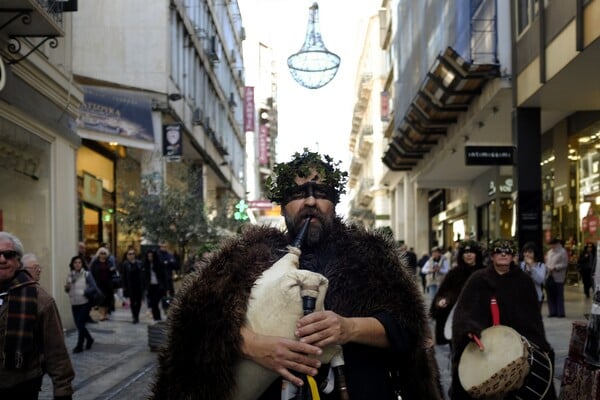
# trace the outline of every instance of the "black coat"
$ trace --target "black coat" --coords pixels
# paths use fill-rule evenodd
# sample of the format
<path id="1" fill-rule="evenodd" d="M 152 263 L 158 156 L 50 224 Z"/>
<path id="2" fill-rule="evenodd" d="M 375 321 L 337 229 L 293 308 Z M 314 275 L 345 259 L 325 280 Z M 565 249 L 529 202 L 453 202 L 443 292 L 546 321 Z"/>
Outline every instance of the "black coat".
<path id="1" fill-rule="evenodd" d="M 133 263 L 125 259 L 121 265 L 121 269 L 124 294 L 125 297 L 136 299 L 141 299 L 146 288 L 146 272 L 140 261 L 136 259 Z"/>
<path id="2" fill-rule="evenodd" d="M 402 264 L 395 244 L 382 236 L 353 227 L 349 227 L 336 220 L 333 234 L 322 242 L 322 246 L 312 251 L 303 249 L 299 265 L 318 271 L 330 280 L 324 307 L 346 317 L 375 317 L 385 326 L 392 347 L 384 350 L 356 344 L 344 345 L 345 367 L 350 398 L 354 400 L 395 398 L 390 391 L 391 380 L 388 371 L 399 377 L 398 383 L 404 399 L 442 399 L 439 375 L 433 348 L 425 349 L 424 342 L 430 336 L 423 298 L 414 281 Z M 168 344 L 160 354 L 158 375 L 153 390 L 153 399 L 232 399 L 234 384 L 234 366 L 241 357 L 241 339 L 240 329 L 244 323 L 249 294 L 255 280 L 269 267 L 286 253 L 285 249 L 290 241 L 286 235 L 277 229 L 265 227 L 250 227 L 240 236 L 228 241 L 212 256 L 209 264 L 198 272 L 188 275 L 171 308 Z M 278 391 L 274 397 L 264 396 L 260 399 L 281 398 Z"/>
<path id="3" fill-rule="evenodd" d="M 538 300 L 533 280 L 516 265 L 512 265 L 509 271 L 502 275 L 498 274 L 492 266 L 474 272 L 467 281 L 459 297 L 453 319 L 452 342 L 454 350 L 452 368 L 453 375 L 451 399 L 471 399 L 460 384 L 458 376 L 458 365 L 463 351 L 470 341 L 468 334 L 473 333 L 481 338 L 481 331 L 493 325 L 490 302 L 492 297 L 496 297 L 500 318 L 500 324 L 511 327 L 541 350 L 548 353 L 552 361 L 554 357 L 554 352 L 546 337 Z M 556 399 L 556 394 L 552 386 L 544 399 Z"/>
<path id="4" fill-rule="evenodd" d="M 444 328 L 448 317 L 452 309 L 455 305 L 462 289 L 465 283 L 474 271 L 484 268 L 481 266 L 468 266 L 463 263 L 451 269 L 445 277 L 432 301 L 430 308 L 430 315 L 435 321 L 435 332 L 436 344 L 446 344 L 451 342 L 444 337 Z M 442 298 L 446 299 L 447 307 L 439 307 L 438 303 Z"/>

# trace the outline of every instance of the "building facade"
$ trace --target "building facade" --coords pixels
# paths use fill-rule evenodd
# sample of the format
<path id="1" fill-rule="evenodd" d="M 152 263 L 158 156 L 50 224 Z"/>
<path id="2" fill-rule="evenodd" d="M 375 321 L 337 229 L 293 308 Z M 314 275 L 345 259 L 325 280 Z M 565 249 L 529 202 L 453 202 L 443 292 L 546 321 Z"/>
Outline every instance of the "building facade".
<path id="1" fill-rule="evenodd" d="M 0 1 L 0 179 L 4 187 L 0 195 L 0 230 L 11 232 L 22 240 L 25 251 L 35 253 L 43 268 L 40 283 L 56 300 L 64 320 L 70 320 L 70 305 L 63 289 L 70 258 L 76 251 L 77 204 L 75 167 L 77 149 L 81 144 L 75 128 L 75 123 L 84 95 L 72 79 L 72 2 L 22 0 Z"/>
<path id="2" fill-rule="evenodd" d="M 401 1 L 382 1 L 380 13 L 380 44 L 386 55 L 383 92 L 390 103 L 389 122 L 383 129 L 385 140 L 381 157 L 385 167 L 380 185 L 388 188 L 390 199 L 390 225 L 397 238 L 412 247 L 419 253 L 426 253 L 434 245 L 449 247 L 457 240 L 469 237 L 484 241 L 495 236 L 511 236 L 514 229 L 512 188 L 513 164 L 494 158 L 467 163 L 468 149 L 512 148 L 511 121 L 512 103 L 511 88 L 510 8 L 508 3 L 492 1 L 423 3 Z"/>
<path id="3" fill-rule="evenodd" d="M 82 2 L 74 19 L 74 72 L 76 81 L 84 88 L 85 99 L 78 125 L 78 133 L 84 140 L 78 155 L 77 171 L 79 192 L 79 238 L 84 240 L 89 251 L 94 251 L 102 242 L 108 243 L 119 256 L 130 246 L 140 248 L 140 236 L 119 227 L 119 220 L 115 217 L 126 193 L 137 195 L 156 192 L 166 187 L 189 185 L 188 189 L 201 194 L 207 211 L 213 217 L 224 203 L 234 204 L 245 197 L 245 135 L 243 129 L 244 70 L 242 44 L 245 37 L 237 1 L 186 0 L 149 2 L 134 0 L 128 1 Z M 191 172 L 199 178 L 191 182 L 184 180 Z M 91 194 L 90 187 L 101 188 Z"/>

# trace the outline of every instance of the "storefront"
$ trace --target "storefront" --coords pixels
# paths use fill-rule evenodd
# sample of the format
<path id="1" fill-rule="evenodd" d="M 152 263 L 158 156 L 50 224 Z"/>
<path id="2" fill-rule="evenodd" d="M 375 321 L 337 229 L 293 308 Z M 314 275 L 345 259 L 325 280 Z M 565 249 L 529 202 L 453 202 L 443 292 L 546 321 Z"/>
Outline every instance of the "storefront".
<path id="1" fill-rule="evenodd" d="M 586 242 L 596 243 L 600 238 L 598 227 L 598 218 L 600 211 L 600 120 L 589 120 L 596 115 L 592 113 L 577 113 L 558 124 L 542 137 L 542 180 L 544 209 L 543 216 L 544 241 L 548 241 L 551 237 L 558 237 L 562 239 L 568 252 L 572 266 L 576 269 L 577 259 Z"/>

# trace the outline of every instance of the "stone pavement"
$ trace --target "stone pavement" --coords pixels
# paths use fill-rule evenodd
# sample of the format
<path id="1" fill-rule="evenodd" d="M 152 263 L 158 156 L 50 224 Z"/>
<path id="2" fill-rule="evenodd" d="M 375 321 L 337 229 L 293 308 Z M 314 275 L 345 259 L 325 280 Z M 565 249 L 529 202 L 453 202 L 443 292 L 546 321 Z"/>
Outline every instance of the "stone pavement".
<path id="1" fill-rule="evenodd" d="M 73 383 L 75 391 L 73 398 L 77 400 L 90 400 L 94 399 L 111 400 L 125 399 L 130 400 L 147 398 L 154 373 L 156 369 L 157 353 L 151 352 L 148 343 L 148 326 L 153 323 L 152 318 L 146 312 L 146 307 L 142 308 L 139 324 L 132 324 L 132 318 L 129 308 L 118 307 L 109 320 L 87 325 L 89 330 L 95 341 L 91 349 L 77 354 L 71 353 L 77 342 L 77 334 L 76 330 L 66 332 L 66 344 L 71 356 L 72 363 L 75 371 L 75 378 Z M 45 375 L 40 400 L 49 400 L 53 399 L 51 380 Z M 97 318 L 96 312 L 92 310 L 92 316 Z"/>
<path id="2" fill-rule="evenodd" d="M 140 324 L 132 324 L 130 310 L 119 307 L 109 321 L 103 321 L 96 324 L 88 324 L 88 328 L 96 341 L 91 349 L 71 356 L 76 374 L 74 382 L 75 393 L 73 398 L 77 400 L 127 400 L 146 399 L 156 368 L 157 353 L 151 352 L 148 343 L 147 328 L 153 322 L 143 307 Z M 581 286 L 566 286 L 565 291 L 566 318 L 546 318 L 547 306 L 543 306 L 544 323 L 548 340 L 554 348 L 556 353 L 554 383 L 558 394 L 565 360 L 568 352 L 573 320 L 585 320 L 584 315 L 591 311 L 591 300 L 585 298 L 582 292 Z M 442 378 L 442 383 L 447 393 L 450 382 L 450 366 L 448 346 L 436 346 L 436 355 Z M 52 400 L 52 393 L 50 379 L 45 377 L 40 400 Z M 77 341 L 77 334 L 74 330 L 66 333 L 67 348 L 71 351 Z"/>

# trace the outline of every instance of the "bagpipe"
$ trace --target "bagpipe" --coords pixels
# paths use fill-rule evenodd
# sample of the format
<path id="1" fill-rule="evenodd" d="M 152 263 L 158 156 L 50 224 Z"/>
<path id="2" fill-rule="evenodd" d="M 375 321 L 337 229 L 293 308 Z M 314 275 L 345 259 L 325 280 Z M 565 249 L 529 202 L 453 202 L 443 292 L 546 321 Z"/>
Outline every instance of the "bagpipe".
<path id="1" fill-rule="evenodd" d="M 300 248 L 310 222 L 309 216 L 294 241 L 287 249 L 287 253 L 263 273 L 256 281 L 250 293 L 246 315 L 246 327 L 259 334 L 295 339 L 296 322 L 309 312 L 324 310 L 324 301 L 329 281 L 320 273 L 299 269 Z M 255 400 L 278 378 L 278 374 L 250 360 L 242 359 L 236 364 L 235 377 L 236 386 L 233 398 L 237 400 Z M 317 358 L 324 364 L 331 364 L 333 371 L 338 377 L 335 385 L 343 397 L 346 393 L 345 382 L 342 372 L 343 358 L 341 346 L 331 346 L 323 349 L 323 353 Z M 304 394 L 292 394 L 296 397 L 288 397 L 292 393 L 309 389 L 304 387 L 290 390 L 291 383 L 285 381 L 282 390 L 282 399 L 301 398 Z"/>

